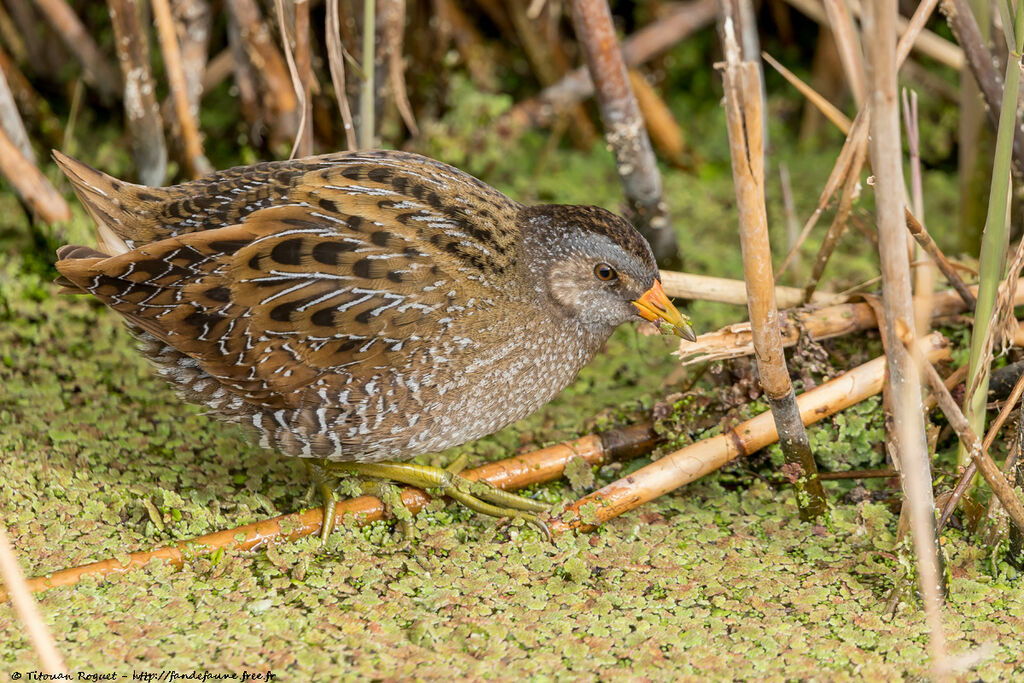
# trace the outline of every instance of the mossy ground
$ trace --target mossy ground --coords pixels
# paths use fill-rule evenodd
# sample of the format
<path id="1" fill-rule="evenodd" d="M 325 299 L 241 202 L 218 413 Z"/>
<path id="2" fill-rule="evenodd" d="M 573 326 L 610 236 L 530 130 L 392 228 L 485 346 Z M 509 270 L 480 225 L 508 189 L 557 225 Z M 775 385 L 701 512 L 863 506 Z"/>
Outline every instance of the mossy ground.
<path id="1" fill-rule="evenodd" d="M 849 485 L 830 485 L 835 509 L 824 527 L 799 522 L 791 490 L 770 474 L 772 458 L 759 458 L 684 488 L 581 536 L 565 535 L 548 545 L 528 526 L 505 527 L 437 502 L 416 520 L 416 541 L 408 551 L 396 553 L 388 525 L 342 529 L 324 552 L 313 538 L 260 551 L 195 558 L 179 571 L 156 563 L 132 573 L 41 593 L 41 611 L 72 670 L 88 672 L 147 670 L 271 670 L 283 680 L 378 679 L 612 679 L 895 679 L 927 675 L 927 635 L 912 590 L 892 620 L 882 616 L 884 602 L 908 563 L 895 542 L 896 520 L 883 482 L 876 482 L 852 504 Z M 181 404 L 138 355 L 115 315 L 85 299 L 57 296 L 38 243 L 88 240 L 89 227 L 79 211 L 72 225 L 31 237 L 9 193 L 5 193 L 0 241 L 0 511 L 28 575 L 38 575 L 255 521 L 300 507 L 307 480 L 302 464 L 246 444 L 245 435 Z M 564 395 L 533 417 L 465 448 L 474 463 L 489 460 L 637 418 L 692 377 L 675 369 L 672 341 L 623 328 Z M 1024 587 L 1006 565 L 980 551 L 977 538 L 952 530 L 945 538 L 952 585 L 945 626 L 955 653 L 991 643 L 992 650 L 970 675 L 987 681 L 1022 675 L 1024 644 Z M 712 109 L 691 137 L 707 139 L 699 178 L 668 171 L 665 185 L 691 270 L 724 276 L 741 276 L 721 115 Z M 619 189 L 606 151 L 541 153 L 545 140 L 528 136 L 512 155 L 499 147 L 459 159 L 462 140 L 435 150 L 524 200 L 599 203 L 615 209 Z M 706 375 L 697 392 L 662 407 L 661 414 L 681 442 L 718 429 L 724 413 L 745 413 L 753 384 L 741 367 Z M 881 464 L 878 402 L 841 415 L 811 432 L 826 464 L 837 469 Z M 812 206 L 833 156 L 791 149 L 787 155 L 802 216 Z M 25 672 L 38 665 L 10 604 L 0 605 L 0 670 Z M 868 243 L 853 237 L 828 274 L 837 289 L 870 277 L 875 268 Z M 739 319 L 744 312 L 697 302 L 690 310 L 701 330 Z M 861 338 L 829 359 L 860 363 L 869 355 Z M 590 477 L 574 476 L 576 490 L 615 478 L 622 469 L 607 467 Z M 579 494 L 564 481 L 534 493 L 550 500 L 575 498 Z M 446 142 L 460 126 L 457 120 L 433 133 Z M 929 175 L 929 188 L 950 186 L 946 176 Z M 770 187 L 773 217 L 780 216 L 777 186 Z M 808 379 L 823 370 L 798 358 Z M 939 217 L 946 192 L 930 192 Z M 452 453 L 424 456 L 424 461 L 448 462 Z"/>

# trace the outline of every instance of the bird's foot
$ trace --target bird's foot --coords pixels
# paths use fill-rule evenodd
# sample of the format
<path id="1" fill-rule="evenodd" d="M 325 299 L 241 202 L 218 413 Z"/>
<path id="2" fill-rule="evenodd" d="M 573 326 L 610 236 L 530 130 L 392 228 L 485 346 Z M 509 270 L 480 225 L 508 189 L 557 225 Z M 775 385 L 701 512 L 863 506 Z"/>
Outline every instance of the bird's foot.
<path id="1" fill-rule="evenodd" d="M 325 467 L 331 474 L 352 473 L 376 479 L 387 479 L 422 489 L 435 490 L 438 494 L 452 498 L 475 512 L 501 518 L 521 518 L 534 525 L 551 541 L 550 531 L 544 521 L 536 514 L 548 511 L 547 504 L 504 491 L 484 482 L 472 481 L 458 474 L 465 465 L 465 458 L 461 456 L 447 468 L 441 468 L 410 463 L 386 462 L 369 463 L 349 462 L 328 462 Z"/>

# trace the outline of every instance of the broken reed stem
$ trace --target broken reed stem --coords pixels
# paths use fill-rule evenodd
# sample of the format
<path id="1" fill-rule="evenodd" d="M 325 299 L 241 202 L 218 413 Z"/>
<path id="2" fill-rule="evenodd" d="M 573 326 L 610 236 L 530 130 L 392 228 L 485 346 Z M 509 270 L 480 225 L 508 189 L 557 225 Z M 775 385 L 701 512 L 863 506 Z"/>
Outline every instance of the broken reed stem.
<path id="1" fill-rule="evenodd" d="M 375 0 L 364 0 L 362 48 L 362 59 L 361 66 L 364 78 L 361 84 L 360 99 L 360 117 L 359 136 L 361 149 L 368 149 L 374 147 L 375 131 L 375 61 L 376 9 Z"/>
<path id="2" fill-rule="evenodd" d="M 917 92 L 902 88 L 903 117 L 909 154 L 909 165 L 911 177 L 911 195 L 910 200 L 913 212 L 923 220 L 924 214 L 923 184 L 920 153 L 920 133 Z M 914 293 L 915 333 L 920 336 L 927 334 L 930 328 L 931 314 L 931 301 L 935 287 L 935 265 L 926 263 L 914 270 L 913 289 Z M 912 259 L 918 261 L 923 247 L 919 244 L 913 246 Z"/>
<path id="3" fill-rule="evenodd" d="M 29 589 L 38 592 L 57 587 L 74 585 L 85 577 L 124 573 L 144 566 L 154 559 L 180 568 L 188 558 L 223 550 L 253 551 L 270 543 L 294 541 L 320 532 L 324 510 L 318 507 L 227 530 L 220 531 L 152 550 L 131 553 L 123 563 L 120 559 L 109 559 L 59 571 L 27 580 Z M 462 472 L 461 476 L 473 481 L 484 481 L 504 490 L 517 490 L 533 484 L 548 482 L 560 478 L 571 460 L 581 458 L 590 465 L 600 465 L 613 460 L 633 458 L 650 451 L 660 439 L 650 423 L 641 423 L 579 438 L 525 454 L 490 463 Z M 385 513 L 383 504 L 376 497 L 362 496 L 357 498 L 340 501 L 336 504 L 337 519 L 350 514 L 360 526 L 382 519 Z M 414 515 L 431 501 L 431 497 L 419 489 L 402 488 L 402 502 Z M 9 597 L 0 589 L 0 603 Z"/>
<path id="4" fill-rule="evenodd" d="M 792 310 L 783 312 L 781 329 L 783 346 L 788 347 L 796 345 L 804 334 L 812 340 L 817 341 L 865 330 L 877 328 L 877 321 L 870 305 L 862 302 L 840 304 L 815 310 Z M 751 333 L 749 321 L 731 325 L 699 336 L 697 342 L 681 344 L 679 352 L 682 366 L 749 355 L 753 353 Z M 932 299 L 931 311 L 933 319 L 956 314 L 967 310 L 962 298 L 952 290 L 935 293 Z M 1024 290 L 1019 288 L 1014 299 L 1014 305 L 1024 305 Z M 1019 283 L 1024 289 L 1024 280 Z"/>
<path id="5" fill-rule="evenodd" d="M 326 40 L 329 66 L 336 99 L 341 116 L 348 151 L 357 149 L 354 124 L 346 90 L 345 69 L 341 36 L 339 0 L 327 0 L 326 33 Z"/>
<path id="6" fill-rule="evenodd" d="M 964 399 L 964 414 L 975 433 L 984 433 L 986 413 L 985 409 L 988 389 L 990 355 L 994 336 L 998 328 L 995 319 L 997 291 L 1003 276 L 1009 244 L 1010 176 L 1014 137 L 1019 132 L 1016 125 L 1020 76 L 1020 57 L 1024 47 L 1024 29 L 1015 38 L 1015 51 L 1007 60 L 1002 106 L 1000 111 L 987 215 L 982 239 L 979 263 L 979 286 L 970 349 L 967 393 Z M 961 465 L 968 461 L 968 453 L 961 447 L 959 458 Z M 1016 13 L 1019 22 L 1024 13 L 1024 4 L 1017 4 Z"/>
<path id="7" fill-rule="evenodd" d="M 668 268 L 680 261 L 676 236 L 672 230 L 663 196 L 662 181 L 651 144 L 635 97 L 631 88 L 608 5 L 606 0 L 572 0 L 571 5 L 574 28 L 594 84 L 606 140 L 612 150 L 628 206 L 627 217 L 648 241 L 658 262 Z"/>
<path id="8" fill-rule="evenodd" d="M 70 220 L 70 209 L 60 194 L 36 166 L 23 155 L 1 126 L 0 128 L 0 175 L 4 176 L 33 213 L 47 223 L 52 223 Z"/>
<path id="9" fill-rule="evenodd" d="M 939 269 L 947 281 L 966 304 L 968 310 L 974 310 L 978 301 L 971 290 L 962 279 L 954 267 L 931 237 L 924 225 L 911 213 L 910 209 L 905 207 L 904 214 L 906 228 Z"/>
<path id="10" fill-rule="evenodd" d="M 3 580 L 3 589 L 8 595 L 38 657 L 43 672 L 55 677 L 62 674 L 69 677 L 67 667 L 40 613 L 19 565 L 14 549 L 4 527 L 0 524 L 0 576 Z"/>
<path id="11" fill-rule="evenodd" d="M 1013 521 L 1020 529 L 1024 531 L 1024 506 L 998 467 L 990 457 L 984 444 L 970 425 L 931 363 L 925 363 L 923 367 L 925 378 L 936 397 L 939 407 L 958 436 L 963 446 L 967 449 L 972 461 L 976 466 Z"/>
<path id="12" fill-rule="evenodd" d="M 143 24 L 141 14 L 142 8 L 137 0 L 107 0 L 115 38 L 116 51 L 124 83 L 124 104 L 125 118 L 139 181 L 143 184 L 153 186 L 163 185 L 167 168 L 167 150 L 159 104 L 156 98 L 156 89 L 150 66 L 151 61 L 148 30 Z"/>
<path id="13" fill-rule="evenodd" d="M 175 25 L 168 0 L 152 0 L 152 6 L 171 96 L 182 139 L 185 167 L 192 178 L 201 177 L 213 172 L 212 166 L 204 154 L 197 121 L 198 111 L 193 112 L 189 104 L 187 84 L 183 69 Z"/>
<path id="14" fill-rule="evenodd" d="M 554 533 L 572 530 L 589 530 L 714 471 L 737 458 L 751 454 L 777 441 L 778 437 L 772 414 L 765 412 L 730 429 L 724 433 L 693 444 L 669 454 L 615 482 L 572 503 L 562 518 L 549 526 Z M 800 395 L 797 401 L 803 424 L 810 425 L 879 393 L 886 376 L 886 358 L 879 357 L 844 373 Z M 941 334 L 934 333 L 921 342 L 924 355 L 934 360 L 948 358 L 950 353 Z M 572 516 L 582 511 L 587 520 Z"/>
<path id="15" fill-rule="evenodd" d="M 901 343 L 897 332 L 900 323 L 912 331 L 914 322 L 911 280 L 904 220 L 904 185 L 898 102 L 896 46 L 897 0 L 868 0 L 863 17 L 863 33 L 872 37 L 867 48 L 868 79 L 870 88 L 871 132 L 869 141 L 872 169 L 875 175 L 876 217 L 878 227 L 885 323 L 884 332 L 894 427 L 891 436 L 896 436 L 895 451 L 898 455 L 905 504 L 909 509 L 918 573 L 928 626 L 932 669 L 938 679 L 944 676 L 947 668 L 947 649 L 941 616 L 944 582 L 935 523 L 935 504 L 924 422 L 919 367 Z"/>
<path id="16" fill-rule="evenodd" d="M 724 24 L 726 63 L 723 73 L 726 115 L 739 222 L 739 229 L 750 319 L 760 384 L 765 390 L 787 464 L 801 469 L 794 482 L 801 519 L 808 520 L 818 518 L 827 513 L 828 505 L 797 405 L 782 346 L 774 289 L 764 190 L 764 155 L 759 71 L 755 62 L 741 61 L 731 18 L 726 17 Z"/>
<path id="17" fill-rule="evenodd" d="M 762 52 L 762 57 L 781 75 L 803 95 L 816 106 L 823 115 L 845 134 L 849 133 L 853 122 L 841 111 L 787 68 L 766 52 Z"/>
<path id="18" fill-rule="evenodd" d="M 745 306 L 747 302 L 746 287 L 744 281 L 740 280 L 665 270 L 660 271 L 663 288 L 668 296 L 674 298 L 682 298 Z M 777 303 L 780 307 L 790 308 L 803 304 L 803 290 L 793 287 L 775 286 L 774 290 Z M 811 299 L 811 303 L 819 305 L 829 305 L 843 299 L 832 293 L 815 293 Z"/>

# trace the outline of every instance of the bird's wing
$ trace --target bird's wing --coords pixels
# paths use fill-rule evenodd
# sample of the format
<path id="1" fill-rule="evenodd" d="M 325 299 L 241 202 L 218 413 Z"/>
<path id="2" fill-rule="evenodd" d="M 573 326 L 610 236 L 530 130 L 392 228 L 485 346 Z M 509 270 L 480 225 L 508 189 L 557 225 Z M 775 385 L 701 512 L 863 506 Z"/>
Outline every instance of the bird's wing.
<path id="1" fill-rule="evenodd" d="M 296 404 L 320 378 L 338 368 L 363 363 L 387 368 L 416 362 L 418 353 L 443 353 L 442 346 L 462 343 L 447 334 L 448 328 L 466 316 L 479 315 L 495 304 L 492 279 L 513 266 L 511 234 L 481 234 L 479 224 L 457 211 L 445 211 L 412 192 L 376 191 L 367 181 L 342 184 L 327 176 L 320 184 L 306 183 L 307 201 L 261 209 L 236 225 L 173 236 L 108 258 L 81 247 L 63 247 L 57 267 L 68 283 L 91 293 L 161 341 L 195 359 L 202 369 L 245 400 L 274 409 Z"/>

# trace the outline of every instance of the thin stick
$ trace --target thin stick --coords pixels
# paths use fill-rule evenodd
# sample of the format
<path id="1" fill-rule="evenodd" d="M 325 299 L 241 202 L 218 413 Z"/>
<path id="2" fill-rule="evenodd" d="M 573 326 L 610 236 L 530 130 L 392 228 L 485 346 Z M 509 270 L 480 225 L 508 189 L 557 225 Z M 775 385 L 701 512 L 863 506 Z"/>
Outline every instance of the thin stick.
<path id="1" fill-rule="evenodd" d="M 870 478 L 888 478 L 898 476 L 898 472 L 895 469 L 889 468 L 883 469 L 842 471 L 834 472 L 819 472 L 820 479 L 824 481 L 829 480 L 863 479 Z"/>
<path id="2" fill-rule="evenodd" d="M 762 52 L 762 57 L 793 86 L 819 109 L 824 116 L 841 130 L 844 134 L 848 134 L 852 126 L 852 121 L 836 107 L 774 58 L 768 52 Z"/>
<path id="3" fill-rule="evenodd" d="M 669 223 L 668 210 L 663 198 L 662 181 L 637 102 L 629 83 L 626 66 L 620 51 L 607 0 L 573 0 L 571 4 L 574 27 L 590 72 L 597 89 L 597 97 L 606 139 L 616 159 L 616 166 L 628 205 L 628 217 L 650 243 L 656 259 L 663 265 L 669 266 L 679 261 L 678 243 Z"/>
<path id="4" fill-rule="evenodd" d="M 281 34 L 282 46 L 297 104 L 299 115 L 298 127 L 289 157 L 291 159 L 301 155 L 301 150 L 310 121 L 308 114 L 306 95 L 296 62 L 289 33 L 285 5 L 285 0 L 275 0 L 275 9 Z"/>
<path id="5" fill-rule="evenodd" d="M 404 34 L 406 14 L 406 0 L 387 0 L 382 8 L 383 38 L 385 44 L 388 78 L 394 98 L 395 104 L 404 123 L 412 136 L 417 136 L 419 131 L 408 95 L 405 81 L 403 57 Z"/>
<path id="6" fill-rule="evenodd" d="M 947 281 L 961 297 L 970 310 L 974 310 L 977 300 L 972 291 L 961 278 L 954 265 L 948 260 L 925 228 L 906 207 L 904 214 L 906 228 L 943 274 Z"/>
<path id="7" fill-rule="evenodd" d="M 739 457 L 748 455 L 777 441 L 778 437 L 772 414 L 765 412 L 722 433 L 669 454 L 615 482 L 576 501 L 567 507 L 562 519 L 549 526 L 554 533 L 572 530 L 589 530 L 716 470 Z M 879 393 L 886 376 L 886 359 L 880 356 L 800 395 L 797 400 L 803 424 L 810 425 Z M 936 333 L 922 341 L 923 354 L 936 361 L 950 356 L 943 336 Z M 588 507 L 587 521 L 571 516 Z"/>
<path id="8" fill-rule="evenodd" d="M 146 185 L 159 186 L 165 182 L 167 165 L 167 152 L 161 115 L 155 92 L 155 84 L 150 67 L 150 51 L 148 30 L 144 28 L 140 14 L 141 8 L 137 0 L 107 0 L 115 37 L 116 50 L 124 81 L 124 106 L 126 123 L 131 140 L 132 151 L 140 182 Z"/>
<path id="9" fill-rule="evenodd" d="M 764 157 L 759 73 L 756 63 L 741 60 L 731 17 L 726 16 L 724 23 L 724 47 L 726 63 L 723 73 L 727 127 L 736 195 L 747 298 L 760 383 L 766 392 L 787 464 L 801 472 L 794 480 L 801 519 L 808 520 L 820 517 L 826 513 L 828 505 L 797 405 L 782 346 L 778 313 L 775 300 L 764 190 Z"/>
<path id="10" fill-rule="evenodd" d="M 937 678 L 943 676 L 947 666 L 947 647 L 941 619 L 941 609 L 944 584 L 935 525 L 935 506 L 923 415 L 919 368 L 901 343 L 897 331 L 900 324 L 911 330 L 914 318 L 910 272 L 903 216 L 905 188 L 902 165 L 898 105 L 896 39 L 897 0 L 873 0 L 867 4 L 863 19 L 864 33 L 873 37 L 867 52 L 869 75 L 871 122 L 870 148 L 872 169 L 876 178 L 875 189 L 885 320 L 884 336 L 892 401 L 894 447 L 897 452 L 905 505 L 909 506 L 914 548 L 929 634 L 932 669 Z"/>
<path id="11" fill-rule="evenodd" d="M 212 166 L 204 154 L 197 121 L 198 112 L 194 112 L 190 109 L 186 79 L 184 74 L 176 31 L 168 0 L 152 0 L 152 6 L 164 60 L 164 64 L 178 125 L 181 132 L 185 158 L 185 165 L 191 177 L 197 178 L 212 172 Z"/>
<path id="12" fill-rule="evenodd" d="M 339 0 L 327 0 L 327 16 L 326 37 L 329 66 L 336 99 L 341 116 L 347 145 L 346 149 L 353 150 L 357 149 L 354 124 L 346 90 L 345 69 L 341 36 Z"/>
<path id="13" fill-rule="evenodd" d="M 315 508 L 232 529 L 216 532 L 169 546 L 130 554 L 125 562 L 120 559 L 108 559 L 30 579 L 28 583 L 30 591 L 37 592 L 56 587 L 74 585 L 84 577 L 124 573 L 144 566 L 154 558 L 180 568 L 188 558 L 211 553 L 220 549 L 245 551 L 257 549 L 273 542 L 292 541 L 319 533 L 323 519 L 323 508 Z M 599 465 L 612 460 L 633 458 L 650 451 L 659 440 L 649 422 L 583 437 L 518 456 L 490 463 L 460 474 L 473 481 L 485 481 L 503 490 L 514 490 L 558 479 L 570 461 L 578 457 L 591 465 Z M 360 526 L 382 519 L 385 513 L 384 505 L 376 497 L 364 496 L 340 502 L 336 504 L 337 519 L 349 513 Z M 432 499 L 420 489 L 402 488 L 402 502 L 414 514 L 427 505 Z M 7 598 L 0 589 L 0 602 Z"/>
<path id="14" fill-rule="evenodd" d="M 359 130 L 360 148 L 367 149 L 374 147 L 375 133 L 375 29 L 376 25 L 375 14 L 375 0 L 364 0 L 362 48 L 362 60 L 361 65 L 364 75 L 364 79 L 361 85 L 360 104 L 360 125 Z"/>
<path id="15" fill-rule="evenodd" d="M 40 613 L 16 558 L 14 549 L 4 528 L 0 525 L 0 575 L 3 579 L 4 589 L 8 594 L 19 617 L 27 632 L 42 668 L 46 674 L 69 676 L 67 667 Z"/>

